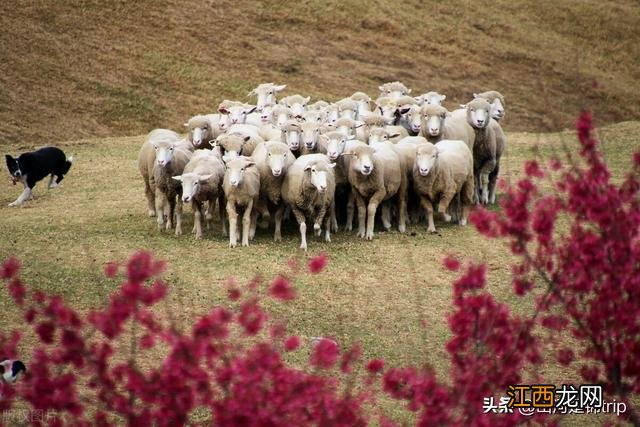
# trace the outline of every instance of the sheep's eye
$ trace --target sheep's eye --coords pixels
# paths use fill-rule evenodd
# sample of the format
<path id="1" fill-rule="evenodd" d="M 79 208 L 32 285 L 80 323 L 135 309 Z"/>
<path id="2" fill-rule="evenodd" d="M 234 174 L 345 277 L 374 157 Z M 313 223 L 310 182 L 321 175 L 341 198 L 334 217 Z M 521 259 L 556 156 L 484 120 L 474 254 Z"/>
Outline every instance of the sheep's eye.
<path id="1" fill-rule="evenodd" d="M 268 157 L 271 157 L 271 153 L 268 153 Z"/>
<path id="2" fill-rule="evenodd" d="M 242 172 L 246 170 L 245 169 L 243 166 L 241 169 Z"/>
<path id="3" fill-rule="evenodd" d="M 174 148 L 172 147 L 171 146 L 170 151 L 173 151 Z"/>

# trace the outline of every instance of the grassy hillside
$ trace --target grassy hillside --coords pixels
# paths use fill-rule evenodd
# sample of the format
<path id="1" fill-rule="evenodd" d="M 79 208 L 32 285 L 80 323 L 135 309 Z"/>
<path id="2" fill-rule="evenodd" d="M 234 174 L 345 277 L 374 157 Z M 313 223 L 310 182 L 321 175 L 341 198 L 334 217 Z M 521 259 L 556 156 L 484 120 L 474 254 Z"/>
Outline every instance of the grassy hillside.
<path id="1" fill-rule="evenodd" d="M 222 98 L 244 98 L 248 90 L 264 80 L 289 84 L 290 90 L 332 100 L 362 89 L 375 96 L 379 83 L 399 79 L 420 92 L 435 89 L 448 95 L 447 107 L 466 101 L 472 92 L 496 88 L 506 94 L 508 107 L 506 129 L 540 131 L 568 127 L 582 107 L 594 108 L 602 124 L 640 118 L 640 3 L 632 0 L 537 0 L 476 2 L 408 0 L 400 3 L 389 0 L 363 1 L 250 1 L 144 0 L 135 1 L 97 0 L 42 0 L 31 2 L 5 0 L 0 7 L 0 141 L 13 144 L 19 139 L 33 144 L 90 137 L 140 134 L 157 126 L 177 128 L 193 113 L 211 111 Z"/>
<path id="2" fill-rule="evenodd" d="M 34 287 L 64 296 L 71 305 L 82 311 L 103 306 L 119 282 L 104 278 L 102 271 L 105 262 L 124 259 L 140 248 L 149 249 L 169 263 L 165 276 L 170 286 L 169 304 L 179 325 L 185 329 L 197 314 L 204 313 L 216 304 L 227 304 L 225 280 L 233 274 L 241 283 L 259 274 L 267 280 L 285 269 L 290 256 L 304 264 L 307 255 L 298 250 L 299 236 L 294 225 L 285 226 L 283 243 L 273 244 L 271 234 L 261 230 L 249 248 L 228 249 L 228 239 L 221 238 L 219 222 L 198 242 L 188 233 L 182 236 L 157 232 L 154 219 L 147 217 L 142 183 L 138 175 L 135 158 L 143 137 L 135 137 L 79 140 L 60 143 L 67 153 L 76 155 L 77 160 L 61 187 L 47 192 L 42 183 L 36 187 L 37 198 L 18 208 L 6 207 L 22 190 L 5 182 L 0 193 L 0 260 L 14 254 L 23 261 L 25 282 Z M 303 337 L 334 336 L 344 345 L 360 340 L 366 358 L 383 357 L 390 367 L 410 363 L 430 362 L 443 376 L 449 367 L 443 345 L 450 336 L 445 317 L 451 312 L 451 282 L 455 276 L 441 268 L 443 254 L 454 253 L 464 258 L 487 263 L 489 288 L 502 301 L 508 300 L 519 313 L 532 313 L 531 301 L 515 297 L 510 289 L 509 249 L 504 242 L 488 240 L 477 233 L 472 226 L 463 227 L 438 223 L 439 234 L 426 234 L 426 225 L 410 226 L 407 234 L 377 232 L 373 242 L 358 240 L 353 233 L 338 232 L 329 245 L 309 236 L 309 253 L 326 251 L 331 261 L 325 273 L 296 281 L 299 298 L 286 304 L 266 300 L 269 309 L 288 322 L 290 331 Z M 577 146 L 573 131 L 553 134 L 508 133 L 509 151 L 503 159 L 502 176 L 513 183 L 520 175 L 524 160 L 532 157 L 535 150 L 542 158 Z M 615 179 L 621 179 L 631 164 L 631 153 L 638 148 L 639 122 L 627 122 L 600 129 L 598 134 Z M 9 299 L 1 297 L 0 302 L 0 323 L 5 331 L 22 326 L 22 321 Z M 551 362 L 541 371 L 547 380 L 554 383 L 580 382 L 576 374 Z M 33 337 L 27 332 L 20 353 L 29 354 Z M 193 219 L 190 209 L 186 208 L 184 230 L 190 231 Z M 307 354 L 296 351 L 293 362 L 301 362 Z M 33 148 L 33 144 L 20 142 L 19 152 Z M 10 150 L 7 144 L 0 143 L 0 150 Z M 584 425 L 584 418 L 579 418 L 577 425 Z"/>

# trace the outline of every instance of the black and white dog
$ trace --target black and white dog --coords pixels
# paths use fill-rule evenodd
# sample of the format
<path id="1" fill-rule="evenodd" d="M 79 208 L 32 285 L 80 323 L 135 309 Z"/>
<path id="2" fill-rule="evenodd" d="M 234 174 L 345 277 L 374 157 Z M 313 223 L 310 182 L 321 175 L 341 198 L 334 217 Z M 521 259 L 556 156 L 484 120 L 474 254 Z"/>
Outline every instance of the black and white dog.
<path id="1" fill-rule="evenodd" d="M 35 151 L 21 154 L 17 159 L 10 155 L 6 155 L 6 163 L 14 185 L 21 180 L 24 186 L 24 190 L 20 196 L 13 202 L 8 206 L 18 206 L 32 196 L 32 190 L 37 182 L 51 174 L 48 186 L 48 188 L 57 187 L 64 176 L 69 170 L 72 164 L 73 158 L 67 159 L 65 154 L 61 149 L 54 147 L 46 147 Z"/>

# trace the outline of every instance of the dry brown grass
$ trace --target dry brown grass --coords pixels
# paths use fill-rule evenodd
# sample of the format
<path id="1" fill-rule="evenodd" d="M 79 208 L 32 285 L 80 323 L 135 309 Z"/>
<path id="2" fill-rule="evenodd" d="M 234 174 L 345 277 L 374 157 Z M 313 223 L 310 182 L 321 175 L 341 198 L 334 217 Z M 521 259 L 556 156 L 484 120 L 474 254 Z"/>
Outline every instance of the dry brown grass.
<path id="1" fill-rule="evenodd" d="M 448 94 L 447 106 L 453 108 L 476 91 L 495 88 L 506 94 L 509 112 L 506 123 L 508 130 L 525 129 L 539 131 L 569 127 L 583 106 L 594 108 L 603 124 L 640 118 L 640 6 L 636 1 L 592 0 L 559 2 L 547 0 L 473 2 L 459 1 L 323 1 L 208 1 L 144 0 L 140 1 L 44 0 L 29 2 L 10 0 L 0 3 L 0 139 L 5 143 L 67 140 L 88 137 L 141 134 L 156 126 L 178 129 L 191 114 L 211 111 L 223 97 L 243 99 L 250 88 L 265 80 L 289 84 L 290 90 L 333 100 L 361 89 L 374 95 L 380 82 L 400 79 L 418 91 L 436 89 Z"/>

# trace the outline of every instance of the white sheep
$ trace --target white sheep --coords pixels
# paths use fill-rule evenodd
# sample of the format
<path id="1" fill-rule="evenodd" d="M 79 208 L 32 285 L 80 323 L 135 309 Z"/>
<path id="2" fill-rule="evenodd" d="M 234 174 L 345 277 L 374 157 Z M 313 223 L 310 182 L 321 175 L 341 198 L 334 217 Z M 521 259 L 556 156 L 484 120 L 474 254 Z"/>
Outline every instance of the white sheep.
<path id="1" fill-rule="evenodd" d="M 370 113 L 375 106 L 370 97 L 366 93 L 360 92 L 356 92 L 349 97 L 357 103 L 357 113 L 355 119 L 358 120 L 362 120 L 364 116 Z"/>
<path id="2" fill-rule="evenodd" d="M 292 164 L 284 180 L 282 188 L 282 199 L 291 209 L 298 223 L 301 237 L 301 249 L 307 250 L 306 231 L 306 218 L 308 217 L 314 222 L 314 230 L 319 236 L 324 221 L 325 234 L 324 240 L 330 243 L 330 217 L 329 212 L 333 209 L 335 188 L 335 182 L 333 171 L 335 164 L 331 163 L 325 154 L 310 154 L 301 156 Z"/>
<path id="3" fill-rule="evenodd" d="M 226 210 L 229 223 L 229 247 L 237 247 L 238 221 L 238 208 L 244 209 L 242 220 L 242 246 L 249 246 L 249 240 L 254 237 L 257 211 L 253 208 L 258 202 L 260 190 L 260 174 L 253 161 L 250 157 L 240 156 L 232 159 L 226 163 L 226 168 L 223 185 L 226 201 Z"/>
<path id="4" fill-rule="evenodd" d="M 181 141 L 164 140 L 152 142 L 155 153 L 155 160 L 153 171 L 155 187 L 155 206 L 158 228 L 161 229 L 166 218 L 166 230 L 170 230 L 173 225 L 174 212 L 176 217 L 175 226 L 175 235 L 182 235 L 182 201 L 181 197 L 182 189 L 180 183 L 172 179 L 173 176 L 182 174 L 184 168 L 191 158 L 192 152 L 180 147 Z"/>
<path id="5" fill-rule="evenodd" d="M 233 158 L 241 155 L 250 156 L 257 144 L 250 136 L 244 136 L 236 134 L 223 134 L 217 137 L 213 144 L 215 147 L 220 149 L 221 158 L 226 162 Z"/>
<path id="6" fill-rule="evenodd" d="M 277 104 L 272 109 L 273 121 L 275 125 L 281 128 L 291 121 L 294 120 L 294 116 L 290 108 L 285 105 Z"/>
<path id="7" fill-rule="evenodd" d="M 446 99 L 446 95 L 439 94 L 439 93 L 434 91 L 430 91 L 419 96 L 415 98 L 420 106 L 425 105 L 441 105 Z"/>
<path id="8" fill-rule="evenodd" d="M 397 81 L 393 82 L 389 82 L 382 85 L 378 88 L 380 92 L 380 97 L 390 97 L 396 99 L 410 94 L 412 90 L 408 88 L 403 84 Z"/>
<path id="9" fill-rule="evenodd" d="M 145 188 L 145 193 L 148 203 L 148 215 L 153 218 L 156 214 L 155 201 L 155 184 L 153 171 L 156 160 L 156 142 L 165 141 L 173 142 L 181 140 L 179 136 L 176 132 L 166 129 L 153 129 L 147 136 L 139 152 L 137 161 L 139 170 L 144 182 Z"/>
<path id="10" fill-rule="evenodd" d="M 222 235 L 226 237 L 226 222 L 224 212 L 224 192 L 222 186 L 225 170 L 225 165 L 216 152 L 209 150 L 196 150 L 184 169 L 181 175 L 173 176 L 174 180 L 179 181 L 182 185 L 182 203 L 191 203 L 194 214 L 194 230 L 196 239 L 200 239 L 202 235 L 202 228 L 203 216 L 206 220 L 208 229 L 212 216 L 211 211 L 218 200 L 222 225 Z M 203 203 L 208 201 L 208 211 L 203 215 Z"/>
<path id="11" fill-rule="evenodd" d="M 258 86 L 248 93 L 247 97 L 257 96 L 257 101 L 256 106 L 259 111 L 263 111 L 264 108 L 268 106 L 272 106 L 276 104 L 276 97 L 277 93 L 283 91 L 286 87 L 286 85 L 276 85 L 273 83 L 263 83 Z"/>
<path id="12" fill-rule="evenodd" d="M 491 117 L 498 121 L 498 122 L 503 119 L 506 113 L 506 106 L 504 96 L 500 92 L 494 91 L 487 91 L 477 94 L 474 93 L 474 98 L 482 98 L 488 101 L 491 105 Z"/>
<path id="13" fill-rule="evenodd" d="M 397 194 L 398 206 L 399 232 L 405 232 L 407 189 L 407 181 L 404 171 L 403 159 L 396 153 L 391 143 L 380 143 L 374 148 L 364 144 L 358 144 L 344 155 L 352 156 L 349 169 L 348 176 L 355 198 L 358 209 L 359 227 L 358 236 L 369 240 L 373 239 L 375 213 L 379 205 L 382 204 L 382 212 L 381 219 L 386 230 L 391 229 L 391 210 L 388 201 Z"/>
<path id="14" fill-rule="evenodd" d="M 339 118 L 347 118 L 355 120 L 357 113 L 358 109 L 358 105 L 356 101 L 355 101 L 350 98 L 344 98 L 334 103 L 338 108 Z"/>
<path id="15" fill-rule="evenodd" d="M 288 170 L 295 160 L 294 154 L 290 151 L 288 145 L 279 141 L 268 141 L 258 145 L 254 151 L 252 157 L 260 174 L 260 198 L 265 205 L 270 205 L 275 208 L 275 226 L 274 241 L 281 241 L 281 227 L 284 205 L 281 200 L 281 187 Z"/>
<path id="16" fill-rule="evenodd" d="M 281 127 L 282 137 L 281 135 L 281 140 L 288 145 L 290 150 L 294 153 L 295 156 L 298 156 L 302 154 L 301 136 L 302 131 L 301 126 L 298 122 L 290 121 Z"/>
<path id="17" fill-rule="evenodd" d="M 427 214 L 429 232 L 436 232 L 433 216 L 433 204 L 438 203 L 437 211 L 442 214 L 446 222 L 452 221 L 448 212 L 450 204 L 455 197 L 459 197 L 459 204 L 462 211 L 460 218 L 460 224 L 465 226 L 470 207 L 473 202 L 474 183 L 473 168 L 473 157 L 469 148 L 464 141 L 450 140 L 443 140 L 434 145 L 427 142 L 417 146 L 416 156 L 413 171 L 413 180 L 414 190 L 420 198 L 420 202 Z"/>
<path id="18" fill-rule="evenodd" d="M 450 114 L 443 106 L 429 105 L 424 104 L 421 110 L 422 118 L 420 135 L 426 138 L 429 142 L 434 143 L 444 139 L 450 139 L 461 140 L 465 142 L 472 151 L 475 139 L 475 133 L 473 129 L 467 122 L 466 117 L 456 117 Z"/>
<path id="19" fill-rule="evenodd" d="M 229 125 L 238 124 L 244 124 L 247 120 L 247 116 L 255 111 L 256 107 L 251 105 L 235 101 L 224 100 L 223 102 L 219 104 L 218 110 L 221 114 L 229 116 Z"/>
<path id="20" fill-rule="evenodd" d="M 221 117 L 227 117 L 220 114 L 211 114 L 209 115 L 196 115 L 190 118 L 184 125 L 187 129 L 187 140 L 192 144 L 195 149 L 206 148 L 211 148 L 209 141 L 214 139 L 224 131 L 219 126 Z"/>
<path id="21" fill-rule="evenodd" d="M 500 166 L 500 160 L 506 145 L 505 135 L 497 121 L 491 118 L 491 104 L 483 98 L 476 98 L 467 104 L 467 122 L 475 132 L 475 139 L 473 147 L 474 171 L 476 187 L 474 200 L 486 204 L 495 202 L 495 188 Z"/>
<path id="22" fill-rule="evenodd" d="M 320 125 L 315 122 L 304 122 L 299 125 L 301 132 L 302 154 L 310 154 L 318 152 L 324 152 L 324 148 L 319 146 L 320 129 Z"/>
<path id="23" fill-rule="evenodd" d="M 284 105 L 291 109 L 292 114 L 296 118 L 301 118 L 310 99 L 310 97 L 305 97 L 296 94 L 283 98 L 278 102 L 282 105 Z"/>

